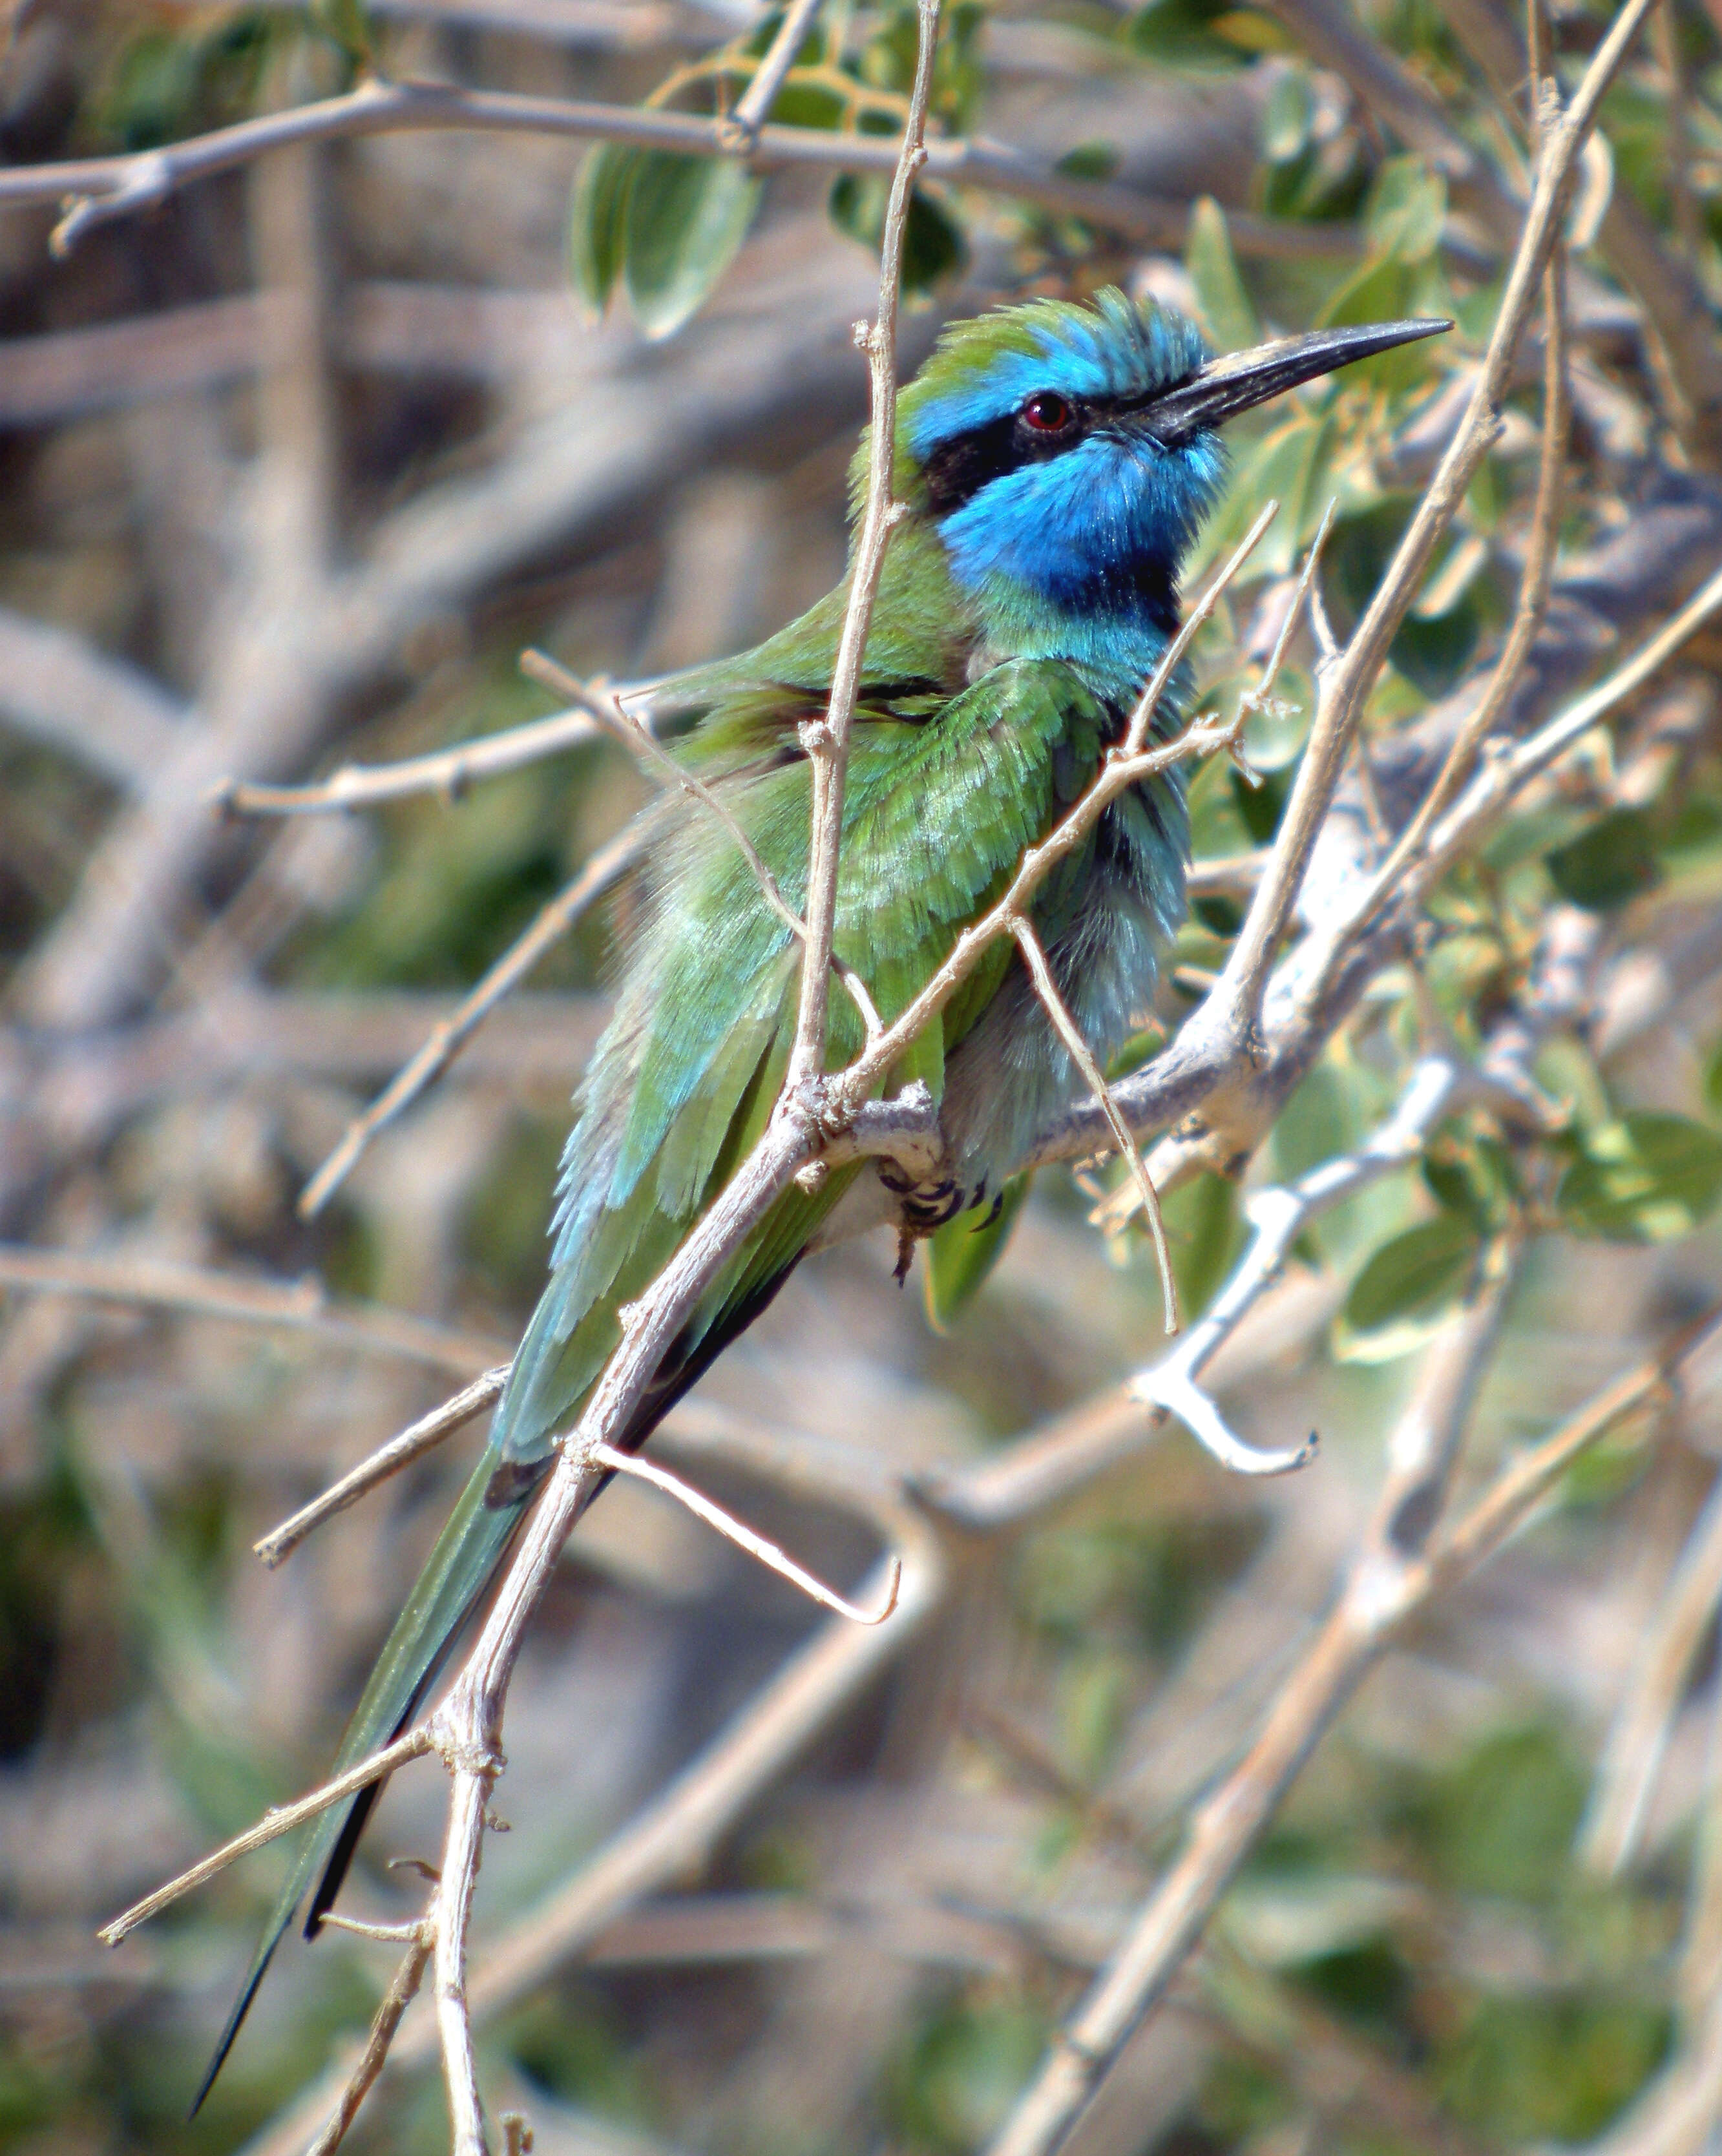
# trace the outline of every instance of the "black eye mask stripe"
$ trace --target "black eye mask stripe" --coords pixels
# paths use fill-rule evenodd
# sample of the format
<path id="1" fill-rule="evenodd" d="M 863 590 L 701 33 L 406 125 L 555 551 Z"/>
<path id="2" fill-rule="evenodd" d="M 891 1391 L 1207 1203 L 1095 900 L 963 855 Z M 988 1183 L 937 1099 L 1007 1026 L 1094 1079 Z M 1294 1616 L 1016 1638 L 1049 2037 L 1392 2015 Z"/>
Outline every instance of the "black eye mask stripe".
<path id="1" fill-rule="evenodd" d="M 940 519 L 956 512 L 990 483 L 1028 465 L 1045 462 L 1079 445 L 1087 438 L 1105 432 L 1178 385 L 1169 383 L 1149 395 L 1082 402 L 1052 391 L 1070 408 L 1074 424 L 1061 430 L 1033 429 L 1021 417 L 1021 408 L 939 444 L 928 458 L 923 472 L 931 511 Z"/>

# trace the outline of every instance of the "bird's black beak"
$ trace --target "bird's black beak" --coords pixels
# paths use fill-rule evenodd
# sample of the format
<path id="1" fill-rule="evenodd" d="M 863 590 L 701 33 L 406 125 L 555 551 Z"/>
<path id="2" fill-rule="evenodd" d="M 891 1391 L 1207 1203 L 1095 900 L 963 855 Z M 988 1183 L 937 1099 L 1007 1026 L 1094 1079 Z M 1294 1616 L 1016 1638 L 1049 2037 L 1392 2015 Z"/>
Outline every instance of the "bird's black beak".
<path id="1" fill-rule="evenodd" d="M 1183 383 L 1155 396 L 1130 413 L 1132 424 L 1169 449 L 1298 385 L 1352 362 L 1452 328 L 1450 320 L 1429 318 L 1320 331 L 1269 342 L 1242 352 L 1216 357 Z"/>

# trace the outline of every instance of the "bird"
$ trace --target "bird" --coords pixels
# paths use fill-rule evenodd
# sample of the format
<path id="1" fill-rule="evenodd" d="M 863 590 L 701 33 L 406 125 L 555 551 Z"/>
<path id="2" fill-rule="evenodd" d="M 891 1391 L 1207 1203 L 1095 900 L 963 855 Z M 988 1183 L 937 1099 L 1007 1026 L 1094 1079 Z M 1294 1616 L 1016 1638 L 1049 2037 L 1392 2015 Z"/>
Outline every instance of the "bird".
<path id="1" fill-rule="evenodd" d="M 1216 358 L 1195 323 L 1168 306 L 1108 287 L 1085 299 L 1035 298 L 949 324 L 897 403 L 892 471 L 902 514 L 885 555 L 849 742 L 835 945 L 888 1024 L 1091 782 L 1180 624 L 1180 570 L 1226 479 L 1225 421 L 1331 370 L 1452 326 L 1432 318 L 1318 330 Z M 332 1774 L 341 1773 L 404 1731 L 497 1573 L 550 1464 L 621 1337 L 619 1311 L 649 1285 L 767 1125 L 795 1034 L 800 946 L 729 829 L 683 788 L 649 807 L 630 921 L 614 964 L 614 1009 L 583 1077 L 558 1179 L 547 1282 L 511 1366 L 482 1455 L 387 1640 L 342 1738 Z M 697 1306 L 617 1445 L 632 1450 L 774 1296 L 803 1255 L 861 1218 L 893 1219 L 910 1243 L 969 1214 L 984 1223 L 1042 1127 L 1083 1084 L 1007 937 L 902 1055 L 887 1090 L 924 1083 L 938 1109 L 944 1171 L 926 1185 L 854 1162 L 784 1192 Z M 811 776 L 800 727 L 826 713 L 854 557 L 842 582 L 798 619 L 743 654 L 691 670 L 645 692 L 636 709 L 679 760 L 726 803 L 793 908 L 806 906 Z M 1183 918 L 1189 835 L 1181 776 L 1169 768 L 1124 794 L 1038 890 L 1031 917 L 1065 1004 L 1103 1065 L 1140 1022 L 1163 952 Z M 302 1829 L 285 1885 L 192 2108 L 195 2114 L 222 2067 L 274 1953 L 313 1882 L 304 1929 L 314 1938 L 334 1902 L 379 1789 Z M 864 1039 L 856 1004 L 833 987 L 826 1067 L 840 1068 Z M 870 465 L 865 434 L 851 472 L 851 521 L 858 524 Z M 1169 732 L 1190 692 L 1185 678 L 1164 698 L 1155 730 Z"/>

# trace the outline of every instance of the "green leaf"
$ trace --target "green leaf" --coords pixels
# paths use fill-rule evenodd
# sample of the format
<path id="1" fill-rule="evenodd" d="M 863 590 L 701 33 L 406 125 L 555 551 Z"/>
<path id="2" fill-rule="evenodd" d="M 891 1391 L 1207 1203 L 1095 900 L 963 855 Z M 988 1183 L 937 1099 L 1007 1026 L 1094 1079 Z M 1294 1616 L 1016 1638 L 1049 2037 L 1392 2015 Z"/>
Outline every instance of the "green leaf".
<path id="1" fill-rule="evenodd" d="M 1713 1050 L 1706 1068 L 1704 1083 L 1704 1097 L 1708 1104 L 1714 1108 L 1722 1111 L 1722 1041 L 1719 1041 L 1716 1048 Z"/>
<path id="2" fill-rule="evenodd" d="M 1567 1225 L 1578 1234 L 1627 1242 L 1660 1243 L 1686 1235 L 1712 1211 L 1722 1193 L 1722 1135 L 1689 1118 L 1662 1113 L 1637 1113 L 1593 1129 L 1584 1137 L 1581 1151 L 1560 1182 L 1555 1203 Z"/>
<path id="3" fill-rule="evenodd" d="M 923 1245 L 923 1284 L 928 1322 L 936 1332 L 944 1333 L 960 1311 L 978 1291 L 999 1260 L 1027 1194 L 1033 1175 L 1026 1173 L 1005 1183 L 997 1209 L 986 1214 L 975 1208 L 948 1221 Z"/>
<path id="4" fill-rule="evenodd" d="M 1235 66 L 1241 56 L 1235 45 L 1213 27 L 1227 13 L 1224 0 L 1150 0 L 1130 18 L 1124 33 L 1125 42 L 1133 51 L 1170 66 L 1223 67 Z"/>
<path id="5" fill-rule="evenodd" d="M 1545 860 L 1558 891 L 1572 903 L 1589 910 L 1603 912 L 1621 906 L 1656 883 L 1659 872 L 1650 821 L 1640 809 L 1625 808 L 1608 814 L 1572 840 L 1549 852 Z"/>
<path id="6" fill-rule="evenodd" d="M 1425 261 L 1433 255 L 1440 243 L 1447 208 L 1446 178 L 1420 157 L 1402 157 L 1388 161 L 1380 169 L 1366 208 L 1365 219 L 1372 254 L 1407 264 Z"/>
<path id="7" fill-rule="evenodd" d="M 673 333 L 697 311 L 732 259 L 751 225 L 759 199 L 762 183 L 739 163 L 727 159 L 701 159 L 647 151 L 637 155 L 623 211 L 622 275 L 632 311 L 645 335 L 658 339 Z"/>
<path id="8" fill-rule="evenodd" d="M 1264 112 L 1261 138 L 1263 155 L 1272 165 L 1288 165 L 1301 156 L 1309 142 L 1316 113 L 1315 99 L 1308 77 L 1300 68 L 1285 69 L 1272 85 Z"/>
<path id="9" fill-rule="evenodd" d="M 568 238 L 570 274 L 577 295 L 595 316 L 604 313 L 620 271 L 627 191 L 639 153 L 624 146 L 604 146 L 589 151 L 578 167 L 571 198 Z"/>
<path id="10" fill-rule="evenodd" d="M 770 117 L 774 123 L 835 131 L 841 127 L 847 108 L 846 100 L 829 80 L 805 79 L 792 73 L 786 80 L 773 105 Z"/>
<path id="11" fill-rule="evenodd" d="M 361 66 L 369 66 L 373 59 L 373 39 L 363 0 L 312 0 L 311 13 L 315 26 L 339 45 L 350 59 Z"/>
<path id="12" fill-rule="evenodd" d="M 962 234 L 941 206 L 918 191 L 912 194 L 904 232 L 902 278 L 906 291 L 923 291 L 960 265 L 967 253 Z M 884 178 L 844 174 L 832 184 L 827 211 L 838 228 L 876 253 L 881 244 L 890 185 Z"/>
<path id="13" fill-rule="evenodd" d="M 1315 703 L 1314 688 L 1310 676 L 1302 669 L 1288 665 L 1282 668 L 1273 692 L 1263 706 L 1251 712 L 1244 727 L 1243 747 L 1247 760 L 1257 772 L 1271 774 L 1288 769 L 1301 755 L 1311 726 Z"/>
<path id="14" fill-rule="evenodd" d="M 959 270 L 967 257 L 962 233 L 941 204 L 918 190 L 911 195 L 905 226 L 902 269 L 903 289 L 912 293 L 929 291 L 938 282 Z"/>
<path id="15" fill-rule="evenodd" d="M 1245 1240 L 1235 1183 L 1227 1178 L 1204 1172 L 1168 1195 L 1163 1205 L 1181 1303 L 1187 1317 L 1203 1312 L 1226 1276 Z"/>
<path id="16" fill-rule="evenodd" d="M 1223 211 L 1212 197 L 1204 196 L 1197 202 L 1190 217 L 1185 260 L 1197 295 L 1204 325 L 1221 351 L 1244 350 L 1261 341 L 1260 324 L 1237 269 Z"/>
<path id="17" fill-rule="evenodd" d="M 1398 1318 L 1425 1313 L 1461 1296 L 1482 1247 L 1473 1223 L 1461 1212 L 1446 1212 L 1396 1236 L 1376 1249 L 1354 1280 L 1343 1312 L 1347 1324 L 1358 1332 L 1376 1329 Z"/>
<path id="18" fill-rule="evenodd" d="M 1053 168 L 1057 173 L 1082 180 L 1103 182 L 1113 179 L 1121 163 L 1118 147 L 1111 142 L 1097 139 L 1077 145 L 1056 159 Z"/>

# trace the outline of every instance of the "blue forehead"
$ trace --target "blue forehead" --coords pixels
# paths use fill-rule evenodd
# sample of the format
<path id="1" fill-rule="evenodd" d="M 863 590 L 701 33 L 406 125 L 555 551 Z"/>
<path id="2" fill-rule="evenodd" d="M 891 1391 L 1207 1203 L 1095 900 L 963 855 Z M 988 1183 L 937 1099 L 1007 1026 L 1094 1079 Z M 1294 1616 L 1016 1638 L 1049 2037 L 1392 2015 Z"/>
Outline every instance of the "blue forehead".
<path id="1" fill-rule="evenodd" d="M 923 462 L 938 444 L 1006 416 L 1037 389 L 1054 388 L 1075 398 L 1139 398 L 1187 377 L 1211 356 L 1204 338 L 1190 321 L 1149 300 L 1133 302 L 1114 287 L 1083 303 L 1038 300 L 956 324 L 944 333 L 936 351 L 902 396 L 899 439 Z"/>

